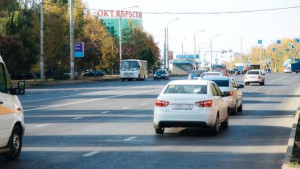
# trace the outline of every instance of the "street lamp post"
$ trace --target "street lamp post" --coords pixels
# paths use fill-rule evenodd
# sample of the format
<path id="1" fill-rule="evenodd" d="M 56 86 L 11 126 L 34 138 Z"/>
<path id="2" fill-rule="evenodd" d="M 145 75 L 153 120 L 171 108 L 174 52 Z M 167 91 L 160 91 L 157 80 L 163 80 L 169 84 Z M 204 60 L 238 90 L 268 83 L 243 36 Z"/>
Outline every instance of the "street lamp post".
<path id="1" fill-rule="evenodd" d="M 167 23 L 165 29 L 165 37 L 164 52 L 164 69 L 166 69 L 166 65 L 168 64 L 168 52 L 169 48 L 168 39 L 168 24 L 174 21 L 179 20 L 179 18 L 174 18 L 176 19 L 173 19 L 168 22 Z"/>
<path id="2" fill-rule="evenodd" d="M 183 42 L 186 38 L 185 36 L 182 40 L 182 56 L 183 54 Z"/>
<path id="3" fill-rule="evenodd" d="M 119 50 L 120 64 L 120 68 L 119 68 L 121 71 L 121 67 L 122 55 L 122 31 L 121 24 L 121 20 L 122 16 L 120 11 L 119 24 Z M 137 5 L 135 6 L 127 7 L 122 9 L 121 11 L 125 10 L 126 9 L 132 8 L 136 8 L 139 6 Z"/>
<path id="4" fill-rule="evenodd" d="M 212 69 L 212 65 L 213 67 L 212 60 L 212 51 L 213 53 L 212 48 L 212 39 L 220 35 L 221 34 L 218 34 L 214 35 L 214 36 L 210 38 L 210 45 L 211 59 L 211 71 Z"/>
<path id="5" fill-rule="evenodd" d="M 205 30 L 201 30 L 194 33 L 194 62 L 196 59 L 196 34 L 201 32 L 205 32 Z"/>

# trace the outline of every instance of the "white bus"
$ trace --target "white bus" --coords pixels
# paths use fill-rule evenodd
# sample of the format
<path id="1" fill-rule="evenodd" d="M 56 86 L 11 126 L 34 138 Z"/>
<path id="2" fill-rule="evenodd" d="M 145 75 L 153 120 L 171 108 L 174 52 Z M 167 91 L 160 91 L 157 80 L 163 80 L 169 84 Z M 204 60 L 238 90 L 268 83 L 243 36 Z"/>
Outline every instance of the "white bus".
<path id="1" fill-rule="evenodd" d="M 129 81 L 131 81 L 133 79 L 140 80 L 144 80 L 148 78 L 148 70 L 147 61 L 143 60 L 132 59 L 128 59 L 126 60 L 122 60 L 121 64 L 120 77 L 122 81 L 125 81 L 126 79 Z"/>

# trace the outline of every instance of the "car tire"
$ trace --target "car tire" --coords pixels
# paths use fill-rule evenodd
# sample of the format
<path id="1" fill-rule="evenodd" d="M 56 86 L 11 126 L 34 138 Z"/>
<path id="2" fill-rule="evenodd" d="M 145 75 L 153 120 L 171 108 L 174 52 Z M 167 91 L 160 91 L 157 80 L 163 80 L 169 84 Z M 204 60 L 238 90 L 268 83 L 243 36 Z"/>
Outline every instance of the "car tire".
<path id="1" fill-rule="evenodd" d="M 237 115 L 238 111 L 237 102 L 235 106 L 233 109 L 230 109 L 231 114 L 233 115 Z"/>
<path id="2" fill-rule="evenodd" d="M 13 160 L 17 159 L 21 152 L 22 144 L 22 132 L 21 128 L 17 125 L 15 125 L 13 129 L 8 144 L 8 148 L 11 150 L 5 154 L 5 158 L 9 160 Z"/>
<path id="3" fill-rule="evenodd" d="M 159 127 L 157 128 L 155 128 L 156 135 L 157 134 L 159 135 L 164 134 L 164 132 L 165 128 Z"/>
<path id="4" fill-rule="evenodd" d="M 225 121 L 221 123 L 221 128 L 226 129 L 229 127 L 229 119 L 228 110 L 227 112 L 227 116 Z"/>
<path id="5" fill-rule="evenodd" d="M 121 80 L 124 81 L 126 80 L 122 78 Z"/>
<path id="6" fill-rule="evenodd" d="M 241 103 L 241 104 L 238 108 L 238 112 L 242 112 L 243 110 L 243 103 Z"/>
<path id="7" fill-rule="evenodd" d="M 154 78 L 154 82 L 156 79 L 157 78 Z"/>
<path id="8" fill-rule="evenodd" d="M 217 135 L 218 134 L 220 129 L 219 122 L 219 115 L 217 115 L 215 123 L 212 129 L 212 133 L 215 135 Z"/>

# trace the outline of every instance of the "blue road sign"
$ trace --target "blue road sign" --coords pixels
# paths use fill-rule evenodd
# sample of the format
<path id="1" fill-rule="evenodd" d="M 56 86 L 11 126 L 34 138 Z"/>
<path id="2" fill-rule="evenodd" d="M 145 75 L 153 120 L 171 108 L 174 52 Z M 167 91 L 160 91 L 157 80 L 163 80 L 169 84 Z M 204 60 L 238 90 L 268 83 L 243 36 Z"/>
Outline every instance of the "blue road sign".
<path id="1" fill-rule="evenodd" d="M 262 40 L 258 40 L 258 44 L 262 44 Z"/>
<path id="2" fill-rule="evenodd" d="M 276 50 L 276 48 L 273 48 L 272 51 L 275 52 Z"/>
<path id="3" fill-rule="evenodd" d="M 281 40 L 277 40 L 277 44 L 281 44 Z"/>
<path id="4" fill-rule="evenodd" d="M 286 48 L 286 52 L 289 52 L 289 48 Z"/>
<path id="5" fill-rule="evenodd" d="M 296 43 L 299 43 L 300 41 L 299 37 L 298 39 L 297 37 L 295 40 Z"/>
<path id="6" fill-rule="evenodd" d="M 84 56 L 84 42 L 75 42 L 74 45 L 74 57 L 79 58 L 85 57 Z"/>

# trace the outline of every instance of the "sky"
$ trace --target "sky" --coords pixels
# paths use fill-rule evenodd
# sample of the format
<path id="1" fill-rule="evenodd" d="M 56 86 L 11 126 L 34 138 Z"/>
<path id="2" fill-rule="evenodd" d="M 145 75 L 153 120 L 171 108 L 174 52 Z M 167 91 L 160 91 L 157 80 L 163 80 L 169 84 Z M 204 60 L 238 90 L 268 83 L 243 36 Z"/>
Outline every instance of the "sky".
<path id="1" fill-rule="evenodd" d="M 164 45 L 164 29 L 168 25 L 169 35 L 169 50 L 173 51 L 175 56 L 182 53 L 182 43 L 184 53 L 189 54 L 194 54 L 194 35 L 196 40 L 196 48 L 197 52 L 200 50 L 201 55 L 210 51 L 210 41 L 212 41 L 212 47 L 213 51 L 229 50 L 230 48 L 235 53 L 249 53 L 252 46 L 256 46 L 258 40 L 263 40 L 263 46 L 267 46 L 271 43 L 275 43 L 277 39 L 288 38 L 300 38 L 300 8 L 282 10 L 246 13 L 224 14 L 181 15 L 146 14 L 156 12 L 201 12 L 205 13 L 212 12 L 221 12 L 253 10 L 279 8 L 295 6 L 300 6 L 300 0 L 208 0 L 105 0 L 83 0 L 87 5 L 87 7 L 92 9 L 115 10 L 119 10 L 124 8 L 138 5 L 138 8 L 127 9 L 131 11 L 139 11 L 143 12 L 143 27 L 145 31 L 151 34 L 154 38 L 155 42 L 157 42 L 162 54 Z M 167 23 L 175 18 L 179 19 L 166 25 Z M 204 32 L 194 33 L 202 30 L 206 30 Z"/>

